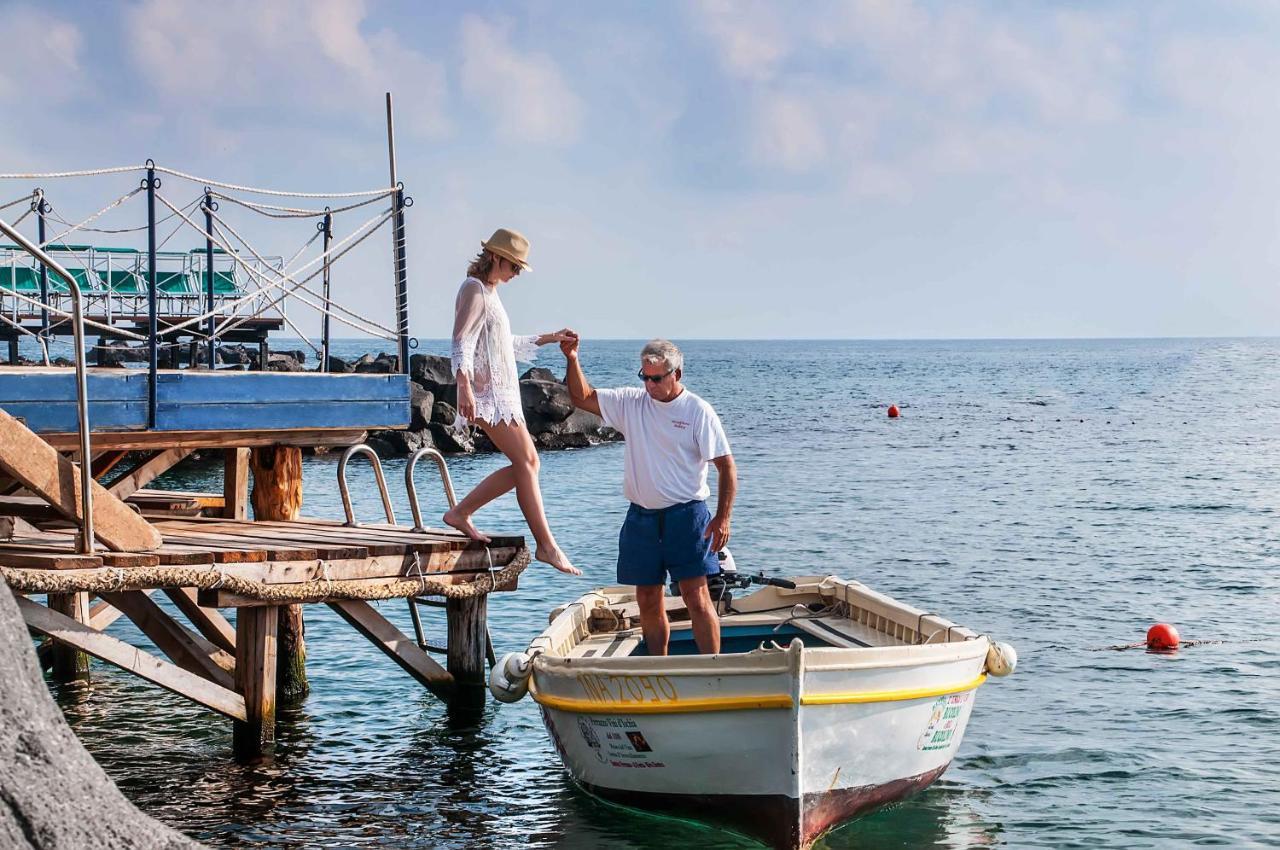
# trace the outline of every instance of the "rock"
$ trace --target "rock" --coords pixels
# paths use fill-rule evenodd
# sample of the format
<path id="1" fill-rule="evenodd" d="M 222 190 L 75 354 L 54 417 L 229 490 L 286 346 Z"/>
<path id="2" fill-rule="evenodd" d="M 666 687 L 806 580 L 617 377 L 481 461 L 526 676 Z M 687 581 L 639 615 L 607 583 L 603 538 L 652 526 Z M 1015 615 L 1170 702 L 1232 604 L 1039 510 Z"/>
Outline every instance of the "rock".
<path id="1" fill-rule="evenodd" d="M 422 382 L 424 387 L 433 389 L 432 385 L 445 385 L 455 383 L 455 377 L 452 370 L 450 358 L 437 355 L 415 354 L 410 357 L 411 376 L 414 380 Z"/>
<path id="2" fill-rule="evenodd" d="M 239 365 L 253 369 L 257 363 L 257 352 L 242 345 L 234 346 L 220 346 L 217 350 L 218 359 L 224 364 L 233 365 Z"/>
<path id="3" fill-rule="evenodd" d="M 380 431 L 382 432 L 375 432 L 366 438 L 365 444 L 372 448 L 379 458 L 389 458 L 394 457 L 402 453 L 392 441 L 386 437 L 389 434 L 398 432 Z"/>
<path id="4" fill-rule="evenodd" d="M 556 383 L 563 383 L 550 369 L 539 367 L 532 367 L 519 377 L 521 381 L 529 380 L 546 381 Z"/>
<path id="5" fill-rule="evenodd" d="M 431 409 L 430 422 L 437 423 L 447 426 L 451 426 L 455 420 L 456 416 L 456 410 L 450 403 L 443 401 L 435 401 Z"/>
<path id="6" fill-rule="evenodd" d="M 370 438 L 376 438 L 390 447 L 394 455 L 407 455 L 412 453 L 423 446 L 424 442 L 420 432 L 413 430 L 385 430 L 372 433 Z"/>
<path id="7" fill-rule="evenodd" d="M 430 391 L 423 388 L 412 380 L 409 384 L 410 394 L 410 412 L 411 416 L 410 429 L 416 431 L 424 431 L 432 418 L 434 403 L 434 394 Z"/>
<path id="8" fill-rule="evenodd" d="M 364 355 L 352 364 L 355 372 L 360 373 L 368 373 L 391 374 L 399 372 L 398 364 L 399 356 L 385 353 L 380 353 L 375 357 L 369 354 Z"/>
<path id="9" fill-rule="evenodd" d="M 124 850 L 198 848 L 202 846 L 139 811 L 128 801 L 74 735 L 45 686 L 28 633 L 9 587 L 0 582 L 0 681 L 5 682 L 0 694 L 0 831 L 0 847 L 64 850 L 93 847 L 120 848 Z"/>
<path id="10" fill-rule="evenodd" d="M 348 361 L 342 358 L 330 354 L 328 361 L 328 373 L 353 373 L 355 370 L 354 366 Z"/>
<path id="11" fill-rule="evenodd" d="M 444 453 L 473 453 L 475 449 L 475 442 L 469 433 L 458 434 L 449 427 L 438 422 L 432 422 L 429 427 L 429 432 L 432 438 L 433 444 L 438 450 Z"/>
<path id="12" fill-rule="evenodd" d="M 289 353 L 281 352 L 269 352 L 268 357 L 268 370 L 276 372 L 301 372 L 303 369 L 301 362 Z"/>
<path id="13" fill-rule="evenodd" d="M 574 407 L 566 385 L 542 380 L 521 380 L 520 385 L 521 401 L 531 433 L 538 433 L 548 430 L 551 426 L 564 420 L 574 412 Z"/>
<path id="14" fill-rule="evenodd" d="M 123 342 L 115 342 L 107 340 L 100 340 L 97 353 L 99 365 L 106 367 L 116 367 L 123 366 L 127 363 L 149 363 L 149 352 L 146 346 L 133 347 Z"/>
<path id="15" fill-rule="evenodd" d="M 585 448 L 595 444 L 587 434 L 579 432 L 574 432 L 559 434 L 548 432 L 537 434 L 534 440 L 538 448 L 548 449 Z"/>

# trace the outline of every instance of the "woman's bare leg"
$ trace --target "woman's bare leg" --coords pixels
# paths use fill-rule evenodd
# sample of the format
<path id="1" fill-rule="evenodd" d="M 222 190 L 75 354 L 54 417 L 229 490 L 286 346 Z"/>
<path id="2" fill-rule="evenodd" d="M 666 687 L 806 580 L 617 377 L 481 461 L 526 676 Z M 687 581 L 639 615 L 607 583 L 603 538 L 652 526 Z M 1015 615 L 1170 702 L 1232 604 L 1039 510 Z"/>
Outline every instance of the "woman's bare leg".
<path id="1" fill-rule="evenodd" d="M 551 564 L 557 570 L 579 576 L 582 572 L 574 567 L 558 546 L 545 517 L 538 478 L 540 463 L 534 442 L 523 424 L 502 422 L 492 425 L 481 423 L 490 439 L 512 462 L 510 467 L 518 502 L 536 543 L 535 559 Z"/>
<path id="2" fill-rule="evenodd" d="M 454 507 L 445 513 L 442 518 L 445 523 L 461 531 L 471 538 L 485 543 L 490 542 L 490 538 L 476 528 L 471 519 L 474 513 L 485 505 L 508 492 L 516 486 L 516 479 L 512 466 L 505 466 L 490 474 Z"/>

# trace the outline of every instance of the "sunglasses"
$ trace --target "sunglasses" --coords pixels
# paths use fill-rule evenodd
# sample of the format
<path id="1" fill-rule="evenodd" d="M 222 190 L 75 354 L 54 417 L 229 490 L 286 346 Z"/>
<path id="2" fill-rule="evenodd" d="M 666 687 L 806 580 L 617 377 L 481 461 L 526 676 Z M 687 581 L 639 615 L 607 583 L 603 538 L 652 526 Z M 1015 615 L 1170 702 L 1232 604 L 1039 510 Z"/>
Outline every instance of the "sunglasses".
<path id="1" fill-rule="evenodd" d="M 647 381 L 656 384 L 661 382 L 668 376 L 672 374 L 674 370 L 665 372 L 661 375 L 648 375 L 641 371 L 637 373 L 639 378 L 643 381 Z"/>

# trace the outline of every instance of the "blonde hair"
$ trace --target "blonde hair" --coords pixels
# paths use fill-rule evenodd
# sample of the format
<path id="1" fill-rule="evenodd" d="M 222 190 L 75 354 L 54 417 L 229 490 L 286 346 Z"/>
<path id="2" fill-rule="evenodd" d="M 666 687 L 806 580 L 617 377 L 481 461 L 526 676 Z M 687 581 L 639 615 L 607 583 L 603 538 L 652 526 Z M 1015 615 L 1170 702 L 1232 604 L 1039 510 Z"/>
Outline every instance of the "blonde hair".
<path id="1" fill-rule="evenodd" d="M 482 250 L 471 262 L 467 269 L 467 276 L 476 278 L 488 284 L 488 277 L 494 266 L 497 260 L 497 256 L 487 250 Z"/>

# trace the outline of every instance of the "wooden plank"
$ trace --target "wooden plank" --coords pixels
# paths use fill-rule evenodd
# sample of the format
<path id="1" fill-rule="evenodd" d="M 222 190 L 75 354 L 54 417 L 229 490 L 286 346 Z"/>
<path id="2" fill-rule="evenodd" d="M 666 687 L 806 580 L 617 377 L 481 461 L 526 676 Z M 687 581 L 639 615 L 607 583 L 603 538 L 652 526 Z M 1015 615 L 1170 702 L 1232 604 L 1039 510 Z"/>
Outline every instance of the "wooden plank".
<path id="1" fill-rule="evenodd" d="M 244 697 L 116 639 L 19 596 L 16 600 L 28 628 L 108 662 L 177 694 L 234 719 L 243 719 L 245 715 Z"/>
<path id="2" fill-rule="evenodd" d="M 245 714 L 242 721 L 234 724 L 233 742 L 237 757 L 253 758 L 261 754 L 266 746 L 274 741 L 275 731 L 278 607 L 245 609 L 237 615 L 236 672 L 235 677 L 236 687 L 245 701 Z"/>
<path id="3" fill-rule="evenodd" d="M 0 542 L 0 553 L 49 557 L 51 560 L 47 566 L 37 566 L 34 562 L 30 564 L 10 563 L 0 554 L 0 564 L 48 569 L 91 568 L 93 559 L 99 559 L 102 566 L 123 568 L 154 566 L 160 563 L 159 556 L 148 553 L 133 553 L 99 552 L 92 556 L 78 555 L 75 551 L 75 538 L 69 535 L 50 536 L 33 538 L 26 537 Z"/>
<path id="4" fill-rule="evenodd" d="M 211 644 L 203 645 L 180 624 L 167 615 L 147 594 L 137 591 L 99 594 L 101 598 L 120 610 L 179 667 L 209 680 L 225 688 L 231 688 L 235 685 L 232 676 L 211 658 L 211 651 L 217 651 Z"/>
<path id="5" fill-rule="evenodd" d="M 74 520 L 80 517 L 80 478 L 78 468 L 6 412 L 0 409 L 0 467 L 37 495 L 46 499 L 65 516 Z M 96 482 L 90 482 L 93 489 L 93 507 L 95 535 L 111 549 L 122 551 L 144 551 L 156 548 L 161 544 L 160 535 L 140 516 Z"/>
<path id="6" fill-rule="evenodd" d="M 228 652 L 234 653 L 236 636 L 234 628 L 226 618 L 216 609 L 203 607 L 198 604 L 196 591 L 191 588 L 167 588 L 163 591 L 202 635 L 215 645 Z"/>
<path id="7" fill-rule="evenodd" d="M 248 492 L 250 449 L 238 447 L 224 449 L 224 487 L 222 517 L 237 520 L 246 520 L 248 516 L 248 507 L 249 503 Z"/>
<path id="8" fill-rule="evenodd" d="M 202 492 L 188 492 L 154 489 L 156 488 L 145 488 L 134 495 L 141 498 L 153 497 L 161 499 L 185 499 L 194 500 L 201 508 L 223 508 L 225 503 L 224 496 L 216 493 Z"/>
<path id="9" fill-rule="evenodd" d="M 58 553 L 39 554 L 35 551 L 21 550 L 0 543 L 0 565 L 33 569 L 63 570 L 68 569 L 88 569 L 101 568 L 103 564 L 101 557 Z"/>
<path id="10" fill-rule="evenodd" d="M 100 600 L 90 606 L 88 626 L 98 631 L 103 631 L 123 615 L 123 612 L 108 602 Z M 154 594 L 155 589 L 149 589 L 138 592 L 148 595 Z"/>
<path id="11" fill-rule="evenodd" d="M 228 431 L 224 430 L 170 431 L 118 431 L 103 433 L 94 432 L 93 441 L 95 448 L 127 450 L 139 450 L 178 447 L 194 449 L 211 448 L 255 447 L 279 444 L 306 447 L 344 447 L 363 442 L 367 436 L 366 428 L 345 428 L 323 429 L 305 428 L 306 429 Z M 78 436 L 73 432 L 41 433 L 40 437 L 54 447 L 60 449 L 75 449 L 78 445 Z"/>
<path id="12" fill-rule="evenodd" d="M 192 450 L 185 448 L 170 448 L 156 453 L 121 478 L 110 485 L 109 491 L 118 498 L 125 499 L 190 455 Z"/>
<path id="13" fill-rule="evenodd" d="M 453 676 L 373 608 L 369 603 L 357 600 L 344 600 L 327 603 L 331 608 L 416 680 L 437 696 L 448 699 L 452 694 L 454 683 Z"/>

